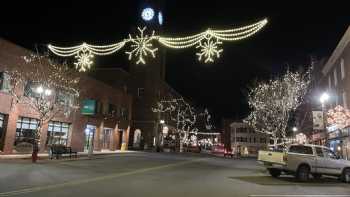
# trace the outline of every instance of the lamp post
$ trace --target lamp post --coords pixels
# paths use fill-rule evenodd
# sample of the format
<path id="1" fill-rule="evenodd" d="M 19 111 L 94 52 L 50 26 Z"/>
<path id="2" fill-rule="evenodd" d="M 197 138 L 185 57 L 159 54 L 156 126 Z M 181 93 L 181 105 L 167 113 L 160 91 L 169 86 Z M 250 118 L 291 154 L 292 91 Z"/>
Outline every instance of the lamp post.
<path id="1" fill-rule="evenodd" d="M 37 131 L 34 137 L 33 151 L 32 154 L 32 162 L 34 163 L 36 162 L 38 158 L 38 154 L 40 146 L 40 134 L 43 122 L 42 118 L 41 120 L 40 118 L 39 123 L 36 129 L 37 129 Z M 40 85 L 34 89 L 37 94 L 39 94 L 40 99 L 46 99 L 46 97 L 48 97 L 52 94 L 52 90 L 48 88 L 45 88 L 41 85 Z M 39 99 L 38 97 L 37 99 Z"/>
<path id="2" fill-rule="evenodd" d="M 321 95 L 320 100 L 322 108 L 322 112 L 323 116 L 322 115 L 323 121 L 323 127 L 324 133 L 326 137 L 326 144 L 328 140 L 328 138 L 326 128 L 325 113 L 325 103 L 329 100 L 329 96 L 328 93 L 325 92 Z"/>

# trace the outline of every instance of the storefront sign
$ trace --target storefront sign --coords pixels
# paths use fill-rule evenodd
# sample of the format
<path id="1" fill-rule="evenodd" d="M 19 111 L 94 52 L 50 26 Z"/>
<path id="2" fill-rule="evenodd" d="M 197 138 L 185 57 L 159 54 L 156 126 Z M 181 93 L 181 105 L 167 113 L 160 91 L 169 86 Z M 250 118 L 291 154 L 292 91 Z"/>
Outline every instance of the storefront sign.
<path id="1" fill-rule="evenodd" d="M 82 105 L 81 114 L 86 115 L 95 115 L 96 109 L 96 102 L 95 100 L 85 99 L 87 100 L 83 100 Z"/>
<path id="2" fill-rule="evenodd" d="M 313 129 L 316 130 L 322 130 L 324 129 L 324 125 L 323 112 L 321 111 L 314 111 L 312 112 L 313 116 Z"/>

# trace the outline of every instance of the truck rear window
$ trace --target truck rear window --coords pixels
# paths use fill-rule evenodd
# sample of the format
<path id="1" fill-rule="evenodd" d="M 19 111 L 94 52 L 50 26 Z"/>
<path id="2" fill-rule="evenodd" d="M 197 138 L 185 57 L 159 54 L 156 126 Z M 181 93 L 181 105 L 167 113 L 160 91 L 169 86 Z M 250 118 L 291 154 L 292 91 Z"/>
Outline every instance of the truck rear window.
<path id="1" fill-rule="evenodd" d="M 289 148 L 289 152 L 292 153 L 306 154 L 313 155 L 313 152 L 311 147 L 305 146 L 292 146 Z"/>

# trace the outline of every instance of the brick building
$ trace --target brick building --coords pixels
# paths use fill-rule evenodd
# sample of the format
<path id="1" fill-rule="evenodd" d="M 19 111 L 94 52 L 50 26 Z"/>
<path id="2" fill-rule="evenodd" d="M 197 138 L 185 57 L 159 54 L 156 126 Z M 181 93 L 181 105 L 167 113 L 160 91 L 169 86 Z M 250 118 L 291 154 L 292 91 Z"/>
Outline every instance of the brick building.
<path id="1" fill-rule="evenodd" d="M 92 113 L 88 115 L 83 115 L 80 110 L 75 111 L 67 117 L 62 114 L 55 116 L 53 120 L 46 124 L 41 129 L 41 151 L 46 151 L 49 144 L 57 144 L 57 143 L 71 146 L 74 150 L 81 151 L 87 150 L 91 140 L 93 140 L 94 151 L 106 150 L 126 149 L 128 145 L 130 129 L 131 125 L 132 97 L 123 90 L 112 87 L 102 82 L 96 80 L 82 73 L 80 79 L 80 97 L 79 99 L 82 109 L 84 104 L 89 103 L 93 105 Z M 6 74 L 7 68 L 11 68 L 18 67 L 23 70 L 22 56 L 30 55 L 31 52 L 10 42 L 0 39 L 0 69 L 1 73 L 0 96 L 0 153 L 7 154 L 21 152 L 28 152 L 29 149 L 25 149 L 22 142 L 26 138 L 30 137 L 33 130 L 37 128 L 38 118 L 38 114 L 25 104 L 19 104 L 11 108 L 11 102 L 12 98 L 10 94 L 6 92 L 6 88 L 10 88 Z"/>

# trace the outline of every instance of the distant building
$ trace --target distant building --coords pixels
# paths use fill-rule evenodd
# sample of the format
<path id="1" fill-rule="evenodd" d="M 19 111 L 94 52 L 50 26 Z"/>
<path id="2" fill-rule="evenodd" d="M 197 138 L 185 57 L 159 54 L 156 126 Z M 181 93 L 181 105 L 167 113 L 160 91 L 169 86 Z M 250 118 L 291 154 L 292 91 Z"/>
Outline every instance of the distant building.
<path id="1" fill-rule="evenodd" d="M 256 132 L 246 123 L 241 122 L 237 121 L 229 121 L 225 120 L 224 123 L 224 130 L 223 139 L 226 149 L 231 149 L 234 153 L 238 153 L 244 156 L 257 156 L 258 151 L 267 149 L 269 141 L 268 135 L 262 133 Z"/>

